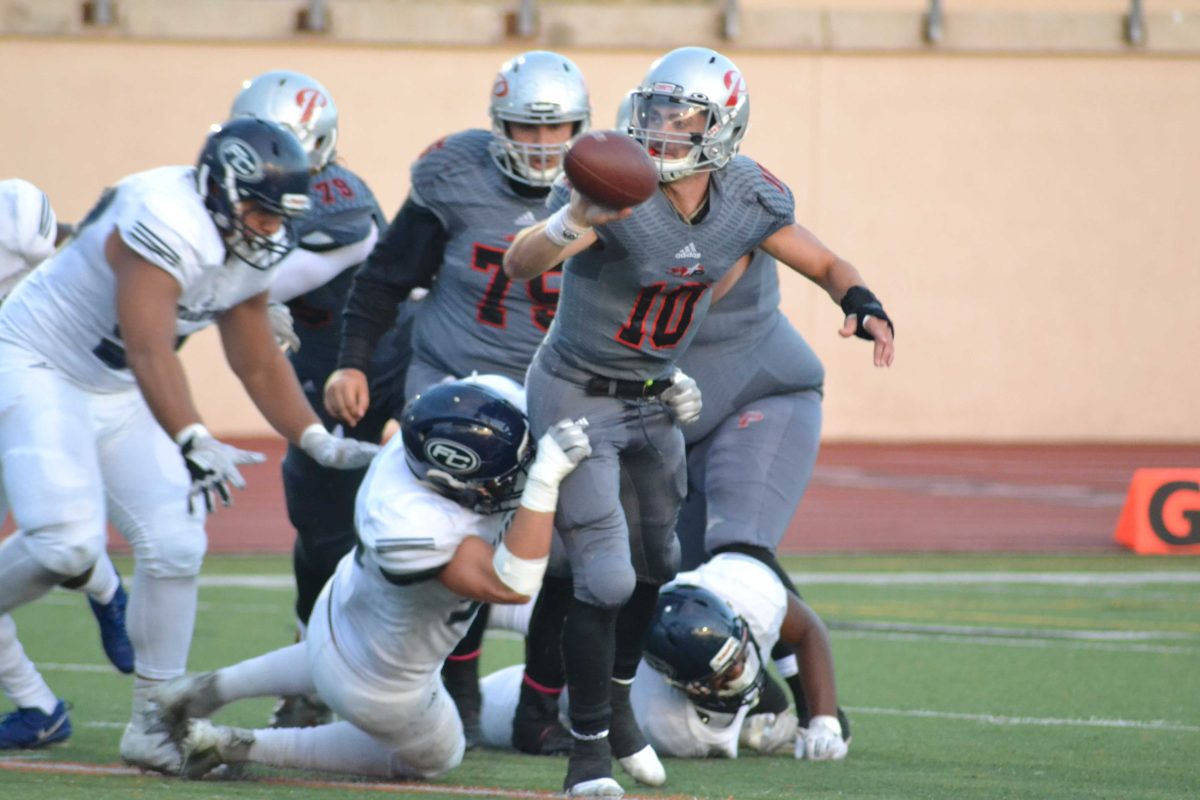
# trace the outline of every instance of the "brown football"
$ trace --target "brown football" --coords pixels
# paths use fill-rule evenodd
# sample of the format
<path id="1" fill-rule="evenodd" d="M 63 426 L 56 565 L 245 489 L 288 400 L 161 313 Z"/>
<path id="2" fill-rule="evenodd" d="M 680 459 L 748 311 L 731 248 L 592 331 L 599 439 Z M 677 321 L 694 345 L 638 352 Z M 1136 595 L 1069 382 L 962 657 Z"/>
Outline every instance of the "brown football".
<path id="1" fill-rule="evenodd" d="M 659 180 L 658 171 L 646 150 L 630 136 L 614 130 L 597 130 L 584 133 L 575 139 L 565 157 L 564 170 L 573 187 L 590 200 L 611 209 L 621 209 L 641 204 L 651 197 L 657 188 Z"/>

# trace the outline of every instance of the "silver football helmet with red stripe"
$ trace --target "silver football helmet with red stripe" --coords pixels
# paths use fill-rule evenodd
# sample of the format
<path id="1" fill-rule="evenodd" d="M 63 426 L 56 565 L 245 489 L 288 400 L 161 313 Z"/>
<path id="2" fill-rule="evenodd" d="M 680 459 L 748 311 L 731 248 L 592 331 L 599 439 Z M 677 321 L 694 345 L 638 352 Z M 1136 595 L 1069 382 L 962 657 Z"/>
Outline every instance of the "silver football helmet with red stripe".
<path id="1" fill-rule="evenodd" d="M 565 56 L 546 51 L 530 51 L 517 56 L 503 64 L 493 83 L 489 107 L 493 136 L 490 151 L 497 166 L 507 177 L 532 186 L 550 186 L 561 172 L 567 145 L 518 142 L 510 134 L 509 123 L 540 125 L 574 123 L 572 137 L 587 130 L 590 120 L 590 99 L 586 84 L 577 66 Z"/>
<path id="2" fill-rule="evenodd" d="M 657 165 L 662 181 L 669 182 L 699 172 L 716 170 L 726 165 L 736 154 L 749 124 L 749 98 L 746 84 L 739 69 L 730 59 L 711 49 L 700 47 L 685 47 L 671 51 L 653 64 L 640 85 L 631 94 L 631 117 L 627 132 L 644 144 Z"/>
<path id="3" fill-rule="evenodd" d="M 330 94 L 321 83 L 304 74 L 288 70 L 275 70 L 245 81 L 233 104 L 230 117 L 251 116 L 281 124 L 293 132 L 300 141 L 308 154 L 311 171 L 316 172 L 324 168 L 335 156 L 338 133 L 338 110 Z"/>

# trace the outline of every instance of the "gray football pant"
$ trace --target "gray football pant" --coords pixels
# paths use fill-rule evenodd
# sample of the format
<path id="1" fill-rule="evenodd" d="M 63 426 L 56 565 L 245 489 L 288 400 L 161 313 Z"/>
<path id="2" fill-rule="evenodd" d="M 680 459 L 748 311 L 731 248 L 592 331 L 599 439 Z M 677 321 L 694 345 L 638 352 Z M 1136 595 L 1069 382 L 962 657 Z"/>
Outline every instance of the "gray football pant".
<path id="1" fill-rule="evenodd" d="M 573 576 L 575 598 L 601 608 L 619 608 L 631 595 L 638 576 L 658 584 L 673 578 L 678 566 L 678 546 L 673 529 L 687 484 L 683 437 L 667 408 L 657 400 L 628 400 L 587 395 L 583 385 L 587 375 L 564 365 L 544 347 L 529 369 L 526 386 L 532 435 L 539 438 L 549 426 L 564 418 L 587 418 L 592 452 L 561 484 L 555 525 Z M 640 540 L 641 547 L 636 559 L 631 551 L 631 528 Z"/>
<path id="2" fill-rule="evenodd" d="M 747 403 L 720 423 L 708 437 L 692 446 L 687 455 L 688 495 L 681 511 L 677 528 L 684 570 L 699 566 L 714 549 L 730 544 L 750 544 L 775 552 L 810 482 L 819 447 L 822 412 L 820 392 L 816 389 L 767 397 Z"/>

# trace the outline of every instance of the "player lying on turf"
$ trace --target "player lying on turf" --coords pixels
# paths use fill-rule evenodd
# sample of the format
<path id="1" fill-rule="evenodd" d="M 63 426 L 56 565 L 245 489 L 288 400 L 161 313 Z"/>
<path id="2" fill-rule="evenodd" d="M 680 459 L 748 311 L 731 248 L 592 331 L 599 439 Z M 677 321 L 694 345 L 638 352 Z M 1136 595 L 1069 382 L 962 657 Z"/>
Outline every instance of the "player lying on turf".
<path id="1" fill-rule="evenodd" d="M 402 435 L 393 437 L 369 470 L 357 497 L 356 522 L 360 544 L 343 559 L 316 602 L 305 641 L 215 672 L 174 680 L 157 691 L 160 718 L 182 750 L 184 777 L 199 778 L 218 764 L 249 762 L 389 778 L 438 776 L 461 763 L 465 747 L 462 723 L 438 676 L 441 665 L 470 624 L 480 603 L 522 603 L 538 590 L 547 561 L 559 483 L 591 449 L 583 421 L 557 423 L 532 448 L 520 386 L 501 376 L 480 376 L 440 385 L 413 399 L 402 416 Z M 250 730 L 216 726 L 203 717 L 230 701 L 248 697 L 315 692 L 344 720 L 314 728 Z"/>
<path id="2" fill-rule="evenodd" d="M 684 572 L 662 588 L 646 642 L 646 649 L 630 691 L 630 702 L 641 730 L 658 753 L 680 758 L 737 757 L 740 743 L 767 754 L 790 746 L 796 758 L 823 760 L 844 758 L 848 752 L 849 726 L 837 703 L 832 653 L 825 625 L 808 605 L 786 589 L 776 575 L 758 560 L 742 554 L 720 554 L 693 571 Z M 486 676 L 481 683 L 483 702 L 481 725 L 485 744 L 506 749 L 510 745 L 514 715 L 524 667 L 517 664 Z M 795 647 L 800 656 L 806 706 L 792 713 L 782 688 L 767 677 L 763 657 L 780 639 Z M 559 711 L 565 714 L 565 697 Z"/>

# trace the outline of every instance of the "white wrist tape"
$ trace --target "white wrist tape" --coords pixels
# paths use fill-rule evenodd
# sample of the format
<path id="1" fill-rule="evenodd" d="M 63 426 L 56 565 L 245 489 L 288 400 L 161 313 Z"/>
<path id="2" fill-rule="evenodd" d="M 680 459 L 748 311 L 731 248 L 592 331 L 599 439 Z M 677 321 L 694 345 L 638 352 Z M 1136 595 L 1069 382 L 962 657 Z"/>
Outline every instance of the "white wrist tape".
<path id="1" fill-rule="evenodd" d="M 302 431 L 298 444 L 300 448 L 307 453 L 320 441 L 330 434 L 328 432 L 321 423 L 313 423 Z"/>
<path id="2" fill-rule="evenodd" d="M 512 554 L 502 541 L 494 551 L 493 566 L 500 581 L 517 593 L 531 597 L 540 589 L 548 562 L 548 556 L 537 559 L 525 559 Z"/>
<path id="3" fill-rule="evenodd" d="M 181 446 L 190 439 L 194 437 L 206 437 L 211 438 L 211 435 L 205 426 L 201 423 L 193 423 L 178 431 L 174 436 L 174 440 L 177 445 Z"/>
<path id="4" fill-rule="evenodd" d="M 559 481 L 550 481 L 542 480 L 531 470 L 526 482 L 521 498 L 520 505 L 533 511 L 553 513 L 556 509 L 559 490 Z"/>
<path id="5" fill-rule="evenodd" d="M 548 218 L 543 232 L 550 241 L 560 247 L 565 247 L 592 230 L 591 226 L 580 228 L 575 226 L 569 218 L 569 206 L 564 206 Z"/>

